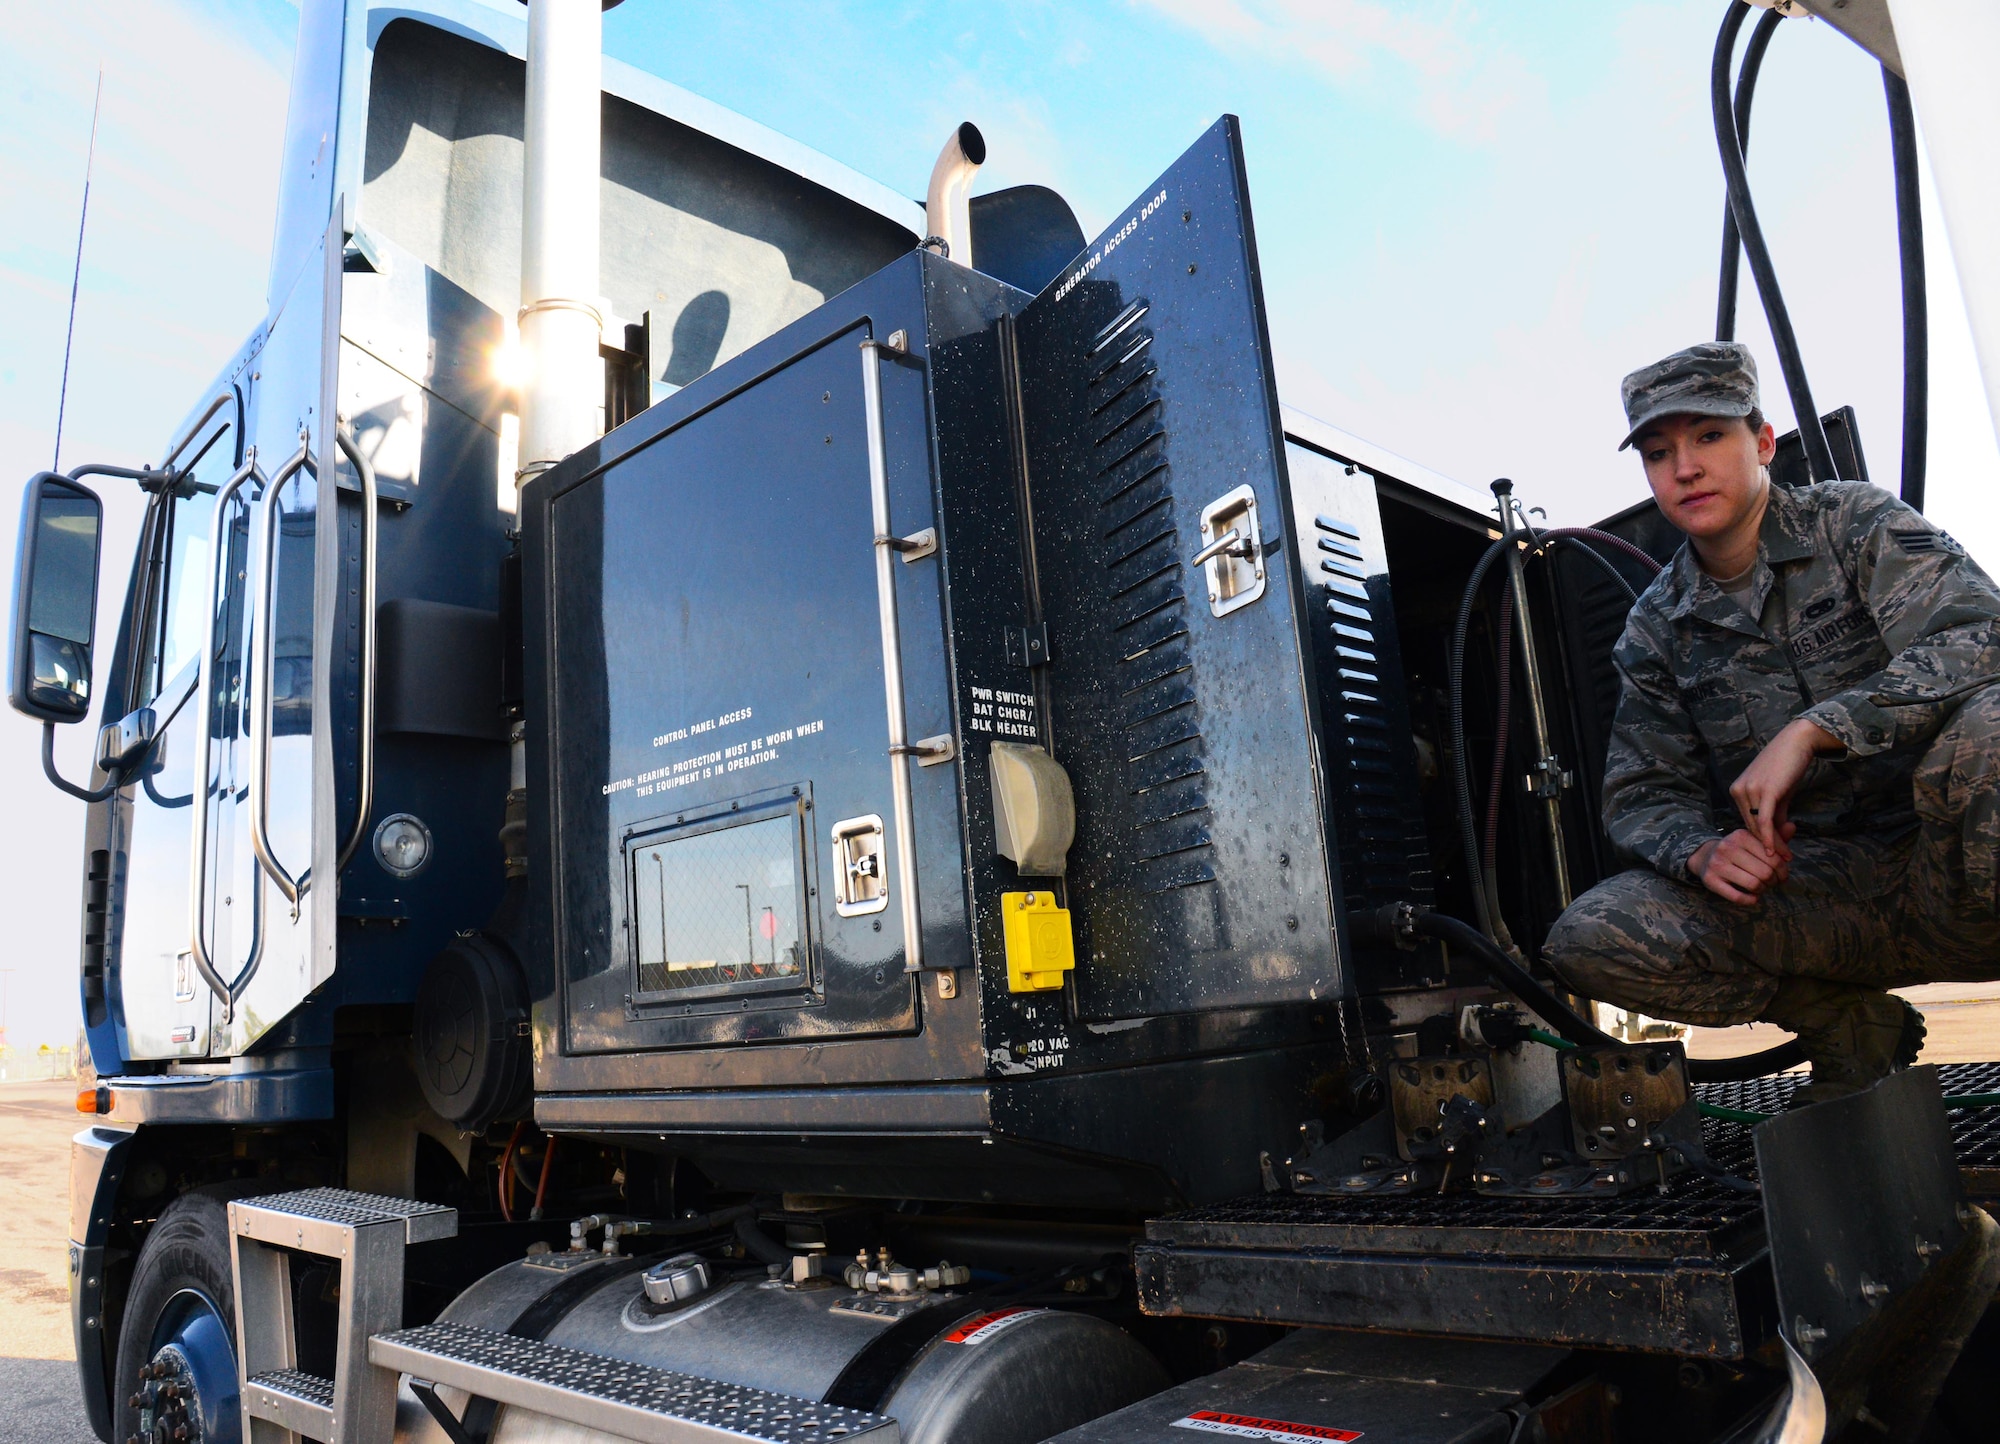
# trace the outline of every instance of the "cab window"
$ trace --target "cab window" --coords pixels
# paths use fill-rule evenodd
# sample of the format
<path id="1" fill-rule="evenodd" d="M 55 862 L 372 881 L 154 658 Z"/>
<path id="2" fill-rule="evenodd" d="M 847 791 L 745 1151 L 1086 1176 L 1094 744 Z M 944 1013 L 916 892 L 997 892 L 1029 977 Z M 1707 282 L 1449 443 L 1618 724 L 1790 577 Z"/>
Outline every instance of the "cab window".
<path id="1" fill-rule="evenodd" d="M 158 697 L 199 654 L 205 637 L 213 634 L 212 622 L 203 616 L 209 583 L 210 559 L 209 543 L 216 493 L 235 470 L 235 427 L 223 426 L 204 446 L 177 493 L 166 502 L 156 542 L 153 616 L 150 623 L 150 659 L 145 671 L 148 699 Z"/>

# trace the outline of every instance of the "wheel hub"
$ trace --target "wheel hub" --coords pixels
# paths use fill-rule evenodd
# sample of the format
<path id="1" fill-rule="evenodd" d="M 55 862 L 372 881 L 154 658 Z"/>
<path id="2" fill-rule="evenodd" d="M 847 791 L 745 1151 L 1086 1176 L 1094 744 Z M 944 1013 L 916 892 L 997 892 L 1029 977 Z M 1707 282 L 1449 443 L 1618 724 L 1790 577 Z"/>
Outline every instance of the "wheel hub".
<path id="1" fill-rule="evenodd" d="M 139 1370 L 139 1388 L 129 1401 L 139 1416 L 139 1431 L 127 1444 L 200 1444 L 204 1438 L 192 1370 L 179 1348 L 171 1345 L 161 1349 L 152 1361 Z"/>
<path id="2" fill-rule="evenodd" d="M 127 1401 L 137 1417 L 138 1429 L 124 1444 L 241 1444 L 240 1399 L 234 1350 L 218 1305 L 202 1291 L 190 1289 L 177 1294 L 162 1311 L 153 1331 L 151 1357 L 138 1370 L 137 1388 Z"/>

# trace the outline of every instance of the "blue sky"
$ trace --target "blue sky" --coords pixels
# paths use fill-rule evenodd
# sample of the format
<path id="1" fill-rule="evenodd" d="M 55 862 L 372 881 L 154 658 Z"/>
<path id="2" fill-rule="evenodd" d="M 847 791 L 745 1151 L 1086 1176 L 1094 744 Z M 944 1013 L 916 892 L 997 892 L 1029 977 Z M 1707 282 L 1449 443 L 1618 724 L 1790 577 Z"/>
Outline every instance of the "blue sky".
<path id="1" fill-rule="evenodd" d="M 628 0 L 605 21 L 610 52 L 809 144 L 915 197 L 949 128 L 970 117 L 990 142 L 980 189 L 1039 181 L 1065 193 L 1092 234 L 1224 110 L 1242 116 L 1281 388 L 1291 403 L 1477 487 L 1503 473 L 1559 520 L 1591 521 L 1644 495 L 1636 463 L 1615 453 L 1621 372 L 1710 333 L 1722 192 L 1707 115 L 1706 74 L 1721 4 L 1695 0 L 1452 0 L 1418 7 L 1385 0 L 1102 0 L 1099 4 Z M 92 86 L 102 63 L 105 97 L 78 316 L 64 457 L 135 463 L 154 455 L 200 388 L 261 318 L 295 7 L 282 0 L 112 0 L 76 7 L 3 0 L 12 61 L 0 105 L 0 474 L 20 478 L 49 464 Z M 1867 57 L 1822 25 L 1785 23 L 1766 62 L 1752 150 L 1752 176 L 1821 406 L 1855 404 L 1876 479 L 1893 485 L 1901 411 L 1895 253 L 1880 75 Z M 5 875 L 11 1035 L 17 1044 L 65 1038 L 73 1027 L 81 807 L 39 781 L 34 727 L 9 713 L 0 723 Z M 1982 556 L 2000 563 L 1999 463 L 1934 206 L 1931 512 Z M 1741 330 L 1765 364 L 1769 409 L 1782 430 L 1791 423 L 1759 311 L 1746 301 Z M 112 489 L 107 582 L 129 559 L 136 506 Z M 71 775 L 81 775 L 87 728 L 63 735 Z"/>

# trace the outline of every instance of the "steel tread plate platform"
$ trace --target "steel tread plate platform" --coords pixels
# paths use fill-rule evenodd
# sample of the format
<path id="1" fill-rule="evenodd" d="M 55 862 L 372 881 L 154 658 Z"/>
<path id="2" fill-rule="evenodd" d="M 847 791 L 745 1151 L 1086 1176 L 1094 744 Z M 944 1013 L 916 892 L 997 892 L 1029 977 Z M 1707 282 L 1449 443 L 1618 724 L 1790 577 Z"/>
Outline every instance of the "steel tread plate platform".
<path id="1" fill-rule="evenodd" d="M 1688 1171 L 1655 1188 L 1611 1198 L 1499 1198 L 1474 1194 L 1322 1196 L 1266 1193 L 1149 1221 L 1135 1255 L 1146 1312 L 1574 1343 L 1736 1357 L 1760 1330 L 1769 1302 L 1762 1197 Z M 1948 1114 L 1969 1195 L 2000 1195 L 2000 1109 L 1960 1109 Z M 1806 1075 L 1798 1073 L 1744 1083 L 1701 1086 L 1703 1101 L 1752 1112 L 1781 1112 Z M 1711 1159 L 1721 1173 L 1755 1181 L 1752 1128 L 1741 1123 L 1706 1118 L 1703 1137 Z M 1946 1095 L 2000 1092 L 2000 1063 L 1942 1065 L 1941 1084 Z"/>
<path id="2" fill-rule="evenodd" d="M 1614 1198 L 1533 1199 L 1484 1197 L 1475 1194 L 1331 1196 L 1269 1194 L 1223 1203 L 1148 1222 L 1148 1236 L 1195 1246 L 1354 1248 L 1403 1252 L 1459 1251 L 1507 1246 L 1509 1252 L 1569 1257 L 1672 1258 L 1715 1255 L 1731 1236 L 1762 1224 L 1761 1200 L 1694 1173 L 1684 1173 L 1669 1180 L 1665 1194 L 1650 1189 Z M 1962 1172 L 1988 1171 L 2000 1181 L 2000 1109 L 1963 1109 L 1949 1114 Z M 1781 1112 L 1806 1075 L 1794 1073 L 1742 1083 L 1700 1085 L 1702 1101 L 1739 1110 Z M 1723 1172 L 1755 1180 L 1750 1126 L 1706 1118 L 1703 1136 L 1712 1160 Z M 2000 1062 L 1941 1065 L 1941 1084 L 1947 1095 L 2000 1092 Z"/>
<path id="3" fill-rule="evenodd" d="M 2000 1198 L 2000 1108 L 1953 1109 L 1948 1114 L 1955 1150 L 1968 1196 L 1975 1198 Z M 1793 1090 L 1804 1081 L 1804 1073 L 1790 1073 L 1743 1083 L 1704 1085 L 1698 1091 L 1705 1102 L 1762 1113 L 1777 1111 L 1788 1105 Z M 1946 1097 L 2000 1093 L 2000 1061 L 1939 1065 L 1940 1085 Z"/>
<path id="4" fill-rule="evenodd" d="M 373 1363 L 519 1407 L 650 1444 L 705 1444 L 709 1441 L 740 1441 L 744 1444 L 820 1444 L 866 1436 L 872 1444 L 892 1444 L 900 1437 L 897 1423 L 887 1417 L 744 1386 L 722 1383 L 619 1359 L 451 1323 L 437 1323 L 372 1337 L 368 1353 Z"/>

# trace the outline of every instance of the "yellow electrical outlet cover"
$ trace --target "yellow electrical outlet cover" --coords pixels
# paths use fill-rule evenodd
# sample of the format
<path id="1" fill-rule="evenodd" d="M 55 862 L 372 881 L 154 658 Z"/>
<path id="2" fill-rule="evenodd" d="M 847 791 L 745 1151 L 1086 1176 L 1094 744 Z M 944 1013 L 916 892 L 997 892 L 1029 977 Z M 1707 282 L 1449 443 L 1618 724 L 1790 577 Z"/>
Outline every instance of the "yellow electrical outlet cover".
<path id="1" fill-rule="evenodd" d="M 1003 936 L 1010 992 L 1051 991 L 1062 987 L 1065 974 L 1074 968 L 1074 945 L 1069 911 L 1058 906 L 1052 892 L 1008 892 L 1002 894 Z"/>

